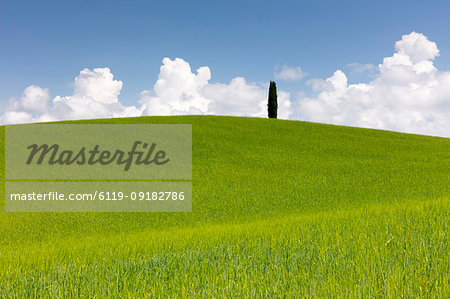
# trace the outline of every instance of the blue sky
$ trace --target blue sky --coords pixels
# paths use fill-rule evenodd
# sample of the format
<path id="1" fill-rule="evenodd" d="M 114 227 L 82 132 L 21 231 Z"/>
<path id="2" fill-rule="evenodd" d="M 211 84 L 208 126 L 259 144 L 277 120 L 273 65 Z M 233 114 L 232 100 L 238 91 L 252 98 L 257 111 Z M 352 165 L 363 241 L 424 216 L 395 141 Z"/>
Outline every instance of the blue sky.
<path id="1" fill-rule="evenodd" d="M 392 53 L 394 42 L 404 34 L 414 31 L 422 32 L 438 44 L 442 54 L 435 60 L 438 68 L 450 69 L 450 39 L 448 35 L 450 6 L 449 1 L 97 1 L 2 1 L 0 16 L 0 99 L 18 95 L 30 84 L 48 87 L 54 94 L 67 94 L 70 89 L 70 84 L 81 69 L 108 66 L 117 78 L 125 82 L 120 97 L 123 102 L 134 101 L 142 89 L 151 88 L 157 78 L 162 57 L 183 58 L 194 68 L 206 65 L 212 69 L 212 81 L 226 82 L 237 76 L 242 76 L 251 81 L 267 81 L 273 79 L 274 67 L 278 65 L 297 65 L 314 77 L 324 77 L 352 62 L 378 64 L 382 58 Z"/>
<path id="2" fill-rule="evenodd" d="M 394 43 L 412 31 L 419 32 L 438 45 L 441 54 L 434 59 L 434 66 L 441 71 L 450 71 L 450 39 L 448 33 L 450 26 L 450 2 L 446 1 L 94 1 L 3 1 L 0 5 L 0 100 L 6 100 L 12 97 L 19 98 L 26 87 L 33 84 L 50 90 L 50 97 L 71 95 L 74 78 L 85 68 L 90 69 L 108 67 L 114 75 L 114 79 L 124 81 L 119 98 L 124 105 L 135 104 L 142 90 L 151 89 L 157 80 L 163 57 L 174 58 L 178 57 L 189 63 L 194 70 L 202 66 L 208 66 L 212 74 L 210 83 L 228 83 L 234 78 L 240 76 L 251 82 L 267 82 L 274 79 L 274 71 L 284 65 L 298 67 L 308 74 L 303 80 L 293 82 L 277 80 L 278 88 L 290 92 L 292 101 L 297 92 L 311 93 L 311 84 L 305 84 L 309 79 L 330 77 L 338 69 L 343 70 L 347 76 L 349 83 L 368 82 L 373 78 L 366 73 L 356 74 L 347 66 L 352 63 L 371 64 L 376 66 L 394 53 Z"/>

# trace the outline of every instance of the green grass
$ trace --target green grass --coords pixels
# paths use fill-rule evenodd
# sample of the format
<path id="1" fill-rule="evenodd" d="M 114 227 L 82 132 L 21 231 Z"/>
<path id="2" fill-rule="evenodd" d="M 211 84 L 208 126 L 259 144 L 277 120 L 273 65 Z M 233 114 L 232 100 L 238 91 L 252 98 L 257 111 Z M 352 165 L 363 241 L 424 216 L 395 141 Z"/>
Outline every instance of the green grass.
<path id="1" fill-rule="evenodd" d="M 168 296 L 221 297 L 299 296 L 338 297 L 431 297 L 446 298 L 450 292 L 450 265 L 448 237 L 450 206 L 450 139 L 356 128 L 267 119 L 202 116 L 150 117 L 87 121 L 79 123 L 188 123 L 193 125 L 193 213 L 4 213 L 4 187 L 0 191 L 1 198 L 0 227 L 0 296 L 5 297 L 164 297 Z M 0 131 L 1 166 L 4 170 L 4 127 Z"/>

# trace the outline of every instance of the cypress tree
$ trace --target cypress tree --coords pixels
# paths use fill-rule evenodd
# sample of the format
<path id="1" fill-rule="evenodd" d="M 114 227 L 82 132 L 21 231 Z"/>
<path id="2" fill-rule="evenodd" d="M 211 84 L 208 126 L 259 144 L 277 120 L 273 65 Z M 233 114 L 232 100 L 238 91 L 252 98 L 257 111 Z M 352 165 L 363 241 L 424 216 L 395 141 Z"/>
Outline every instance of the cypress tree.
<path id="1" fill-rule="evenodd" d="M 277 111 L 278 107 L 277 100 L 277 95 L 276 84 L 274 81 L 270 81 L 269 93 L 268 98 L 268 117 L 271 118 L 277 118 Z"/>

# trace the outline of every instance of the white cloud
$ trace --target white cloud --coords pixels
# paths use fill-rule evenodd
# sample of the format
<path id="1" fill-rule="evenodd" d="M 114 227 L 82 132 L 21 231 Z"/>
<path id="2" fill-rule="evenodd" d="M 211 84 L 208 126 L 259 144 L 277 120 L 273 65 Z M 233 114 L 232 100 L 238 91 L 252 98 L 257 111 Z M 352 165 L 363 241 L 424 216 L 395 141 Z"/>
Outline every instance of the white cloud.
<path id="1" fill-rule="evenodd" d="M 58 96 L 53 99 L 53 106 L 50 112 L 42 116 L 47 120 L 52 119 L 56 120 L 67 119 L 109 118 L 114 117 L 140 116 L 142 111 L 134 106 L 130 106 L 126 107 L 121 104 L 118 98 L 123 84 L 122 81 L 115 80 L 109 68 L 96 68 L 93 70 L 85 69 L 81 71 L 74 81 L 74 95 L 62 97 Z"/>
<path id="2" fill-rule="evenodd" d="M 24 90 L 23 95 L 19 100 L 12 98 L 8 101 L 2 105 L 2 111 L 4 111 L 0 118 L 0 123 L 6 124 L 19 123 L 27 123 L 35 121 L 35 116 L 47 111 L 48 107 L 48 102 L 50 98 L 49 91 L 50 90 L 41 88 L 39 86 L 31 85 Z"/>
<path id="3" fill-rule="evenodd" d="M 208 83 L 211 77 L 211 73 L 209 67 L 201 67 L 195 72 L 198 74 L 193 73 L 189 64 L 182 59 L 178 58 L 171 60 L 168 58 L 164 58 L 157 81 L 152 90 L 146 90 L 141 93 L 141 102 L 145 108 L 143 114 L 146 115 L 169 115 L 192 114 L 208 114 L 263 117 L 267 116 L 267 110 L 268 84 L 262 83 L 247 83 L 245 79 L 241 77 L 237 77 L 231 80 L 229 84 L 219 83 Z M 292 112 L 289 97 L 289 93 L 278 91 L 279 113 L 279 118 L 288 118 Z"/>
<path id="4" fill-rule="evenodd" d="M 158 78 L 152 90 L 145 90 L 141 92 L 139 102 L 140 106 L 125 106 L 120 103 L 119 96 L 124 82 L 115 79 L 109 68 L 83 69 L 74 81 L 74 94 L 69 96 L 57 96 L 50 101 L 49 90 L 32 85 L 25 89 L 23 97 L 19 100 L 13 98 L 6 102 L 0 103 L 3 113 L 0 117 L 0 123 L 4 124 L 97 118 L 128 117 L 147 115 L 217 114 L 226 115 L 266 117 L 267 111 L 268 84 L 262 83 L 249 83 L 242 77 L 235 78 L 228 84 L 216 83 L 210 84 L 211 74 L 209 67 L 199 67 L 194 74 L 188 62 L 178 58 L 174 59 L 164 58 Z M 292 111 L 288 92 L 278 91 L 279 118 L 288 118 Z"/>
<path id="5" fill-rule="evenodd" d="M 56 96 L 49 105 L 49 89 L 44 89 L 33 85 L 26 88 L 23 96 L 20 100 L 10 99 L 6 105 L 2 110 L 5 111 L 0 118 L 0 123 L 5 124 L 77 119 L 117 117 L 137 116 L 141 115 L 142 111 L 133 106 L 126 107 L 121 104 L 118 99 L 123 82 L 114 79 L 112 74 L 109 68 L 97 68 L 93 70 L 85 69 L 81 71 L 74 81 L 74 94 L 70 96 Z"/>
<path id="6" fill-rule="evenodd" d="M 274 73 L 274 77 L 277 79 L 288 81 L 299 81 L 308 75 L 300 68 L 302 67 L 290 67 L 286 65 L 283 65 L 280 71 Z"/>
<path id="7" fill-rule="evenodd" d="M 293 108 L 289 93 L 278 90 L 279 118 L 290 118 L 294 109 L 297 119 L 319 122 L 374 128 L 450 137 L 450 73 L 437 70 L 432 61 L 440 54 L 436 44 L 430 41 L 423 34 L 412 32 L 395 43 L 395 52 L 392 56 L 384 58 L 374 74 L 374 79 L 368 83 L 349 84 L 345 73 L 339 70 L 327 79 L 313 79 L 306 81 L 317 94 L 313 97 L 306 97 L 302 90 L 297 93 L 298 101 Z M 174 59 L 164 58 L 158 78 L 152 89 L 143 91 L 138 102 L 141 106 L 125 106 L 118 100 L 123 83 L 115 79 L 109 68 L 83 69 L 74 81 L 74 94 L 69 96 L 57 96 L 51 100 L 49 90 L 33 85 L 26 88 L 22 97 L 0 102 L 0 124 L 76 119 L 137 116 L 144 115 L 215 114 L 241 116 L 267 117 L 268 83 L 247 82 L 243 77 L 236 77 L 228 83 L 210 83 L 211 72 L 208 66 L 200 67 L 194 72 L 185 60 L 178 58 Z M 285 78 L 295 79 L 305 75 L 300 68 L 291 68 L 284 66 L 278 74 Z M 372 65 L 350 64 L 351 69 L 364 72 L 375 70 Z"/>
<path id="8" fill-rule="evenodd" d="M 437 47 L 436 43 L 429 41 L 427 37 L 420 33 L 412 32 L 407 35 L 403 35 L 401 40 L 395 43 L 395 48 L 400 55 L 404 55 L 408 56 L 413 64 L 419 63 L 420 61 L 434 60 L 435 56 L 439 56 L 439 51 Z"/>
<path id="9" fill-rule="evenodd" d="M 208 114 L 209 110 L 208 106 L 212 101 L 201 94 L 201 89 L 208 84 L 211 77 L 210 71 L 208 67 L 201 67 L 197 70 L 197 74 L 192 73 L 190 65 L 182 59 L 178 58 L 171 60 L 168 58 L 164 58 L 157 81 L 152 90 L 144 90 L 141 94 L 140 102 L 145 107 L 144 111 L 144 115 L 169 115 L 192 114 Z"/>
<path id="10" fill-rule="evenodd" d="M 85 67 L 75 79 L 74 84 L 74 92 L 77 97 L 91 99 L 95 101 L 107 104 L 116 103 L 118 102 L 118 97 L 123 85 L 122 81 L 114 80 L 113 75 L 109 68 L 96 68 L 92 71 L 86 68 Z"/>
<path id="11" fill-rule="evenodd" d="M 218 83 L 214 84 L 210 84 L 204 87 L 203 91 L 206 96 L 214 100 L 210 105 L 211 112 L 214 114 L 238 116 L 267 117 L 268 83 L 266 84 L 247 83 L 245 79 L 241 77 L 236 77 L 228 84 L 224 84 Z M 278 91 L 278 118 L 287 119 L 292 112 L 289 93 L 282 91 Z"/>
<path id="12" fill-rule="evenodd" d="M 47 110 L 48 106 L 48 100 L 50 99 L 49 90 L 47 89 L 43 89 L 35 85 L 31 85 L 25 89 L 23 96 L 20 101 L 20 105 L 24 110 L 36 112 L 43 112 Z"/>
<path id="13" fill-rule="evenodd" d="M 432 60 L 440 54 L 435 43 L 430 41 L 423 34 L 412 32 L 411 34 L 405 35 L 395 45 L 396 52 L 390 57 L 384 58 L 383 63 L 378 66 L 379 72 L 375 79 L 366 84 L 348 84 L 346 75 L 342 71 L 338 70 L 330 77 L 325 80 L 317 79 L 308 81 L 318 93 L 315 98 L 300 97 L 296 110 L 301 119 L 319 122 L 392 130 L 397 131 L 450 137 L 450 72 L 440 72 L 433 65 Z"/>
<path id="14" fill-rule="evenodd" d="M 29 113 L 22 111 L 9 111 L 4 113 L 0 119 L 2 124 L 11 124 L 24 123 L 28 123 L 33 122 L 33 118 Z"/>

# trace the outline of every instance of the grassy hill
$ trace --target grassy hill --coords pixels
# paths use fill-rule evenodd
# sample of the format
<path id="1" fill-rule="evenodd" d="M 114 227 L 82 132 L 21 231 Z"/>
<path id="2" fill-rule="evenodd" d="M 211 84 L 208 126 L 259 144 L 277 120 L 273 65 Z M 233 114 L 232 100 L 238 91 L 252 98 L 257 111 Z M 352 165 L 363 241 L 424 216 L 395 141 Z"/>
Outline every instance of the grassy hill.
<path id="1" fill-rule="evenodd" d="M 444 297 L 450 293 L 450 267 L 448 234 L 450 209 L 450 139 L 302 122 L 266 119 L 208 116 L 182 116 L 178 117 L 156 117 L 79 121 L 70 123 L 179 123 L 193 124 L 193 208 L 191 213 L 4 213 L 4 184 L 1 188 L 0 235 L 0 295 L 4 297 L 43 296 L 77 297 L 154 296 L 280 296 L 284 295 L 353 297 L 370 296 Z M 0 129 L 1 176 L 4 181 L 4 127 Z"/>

